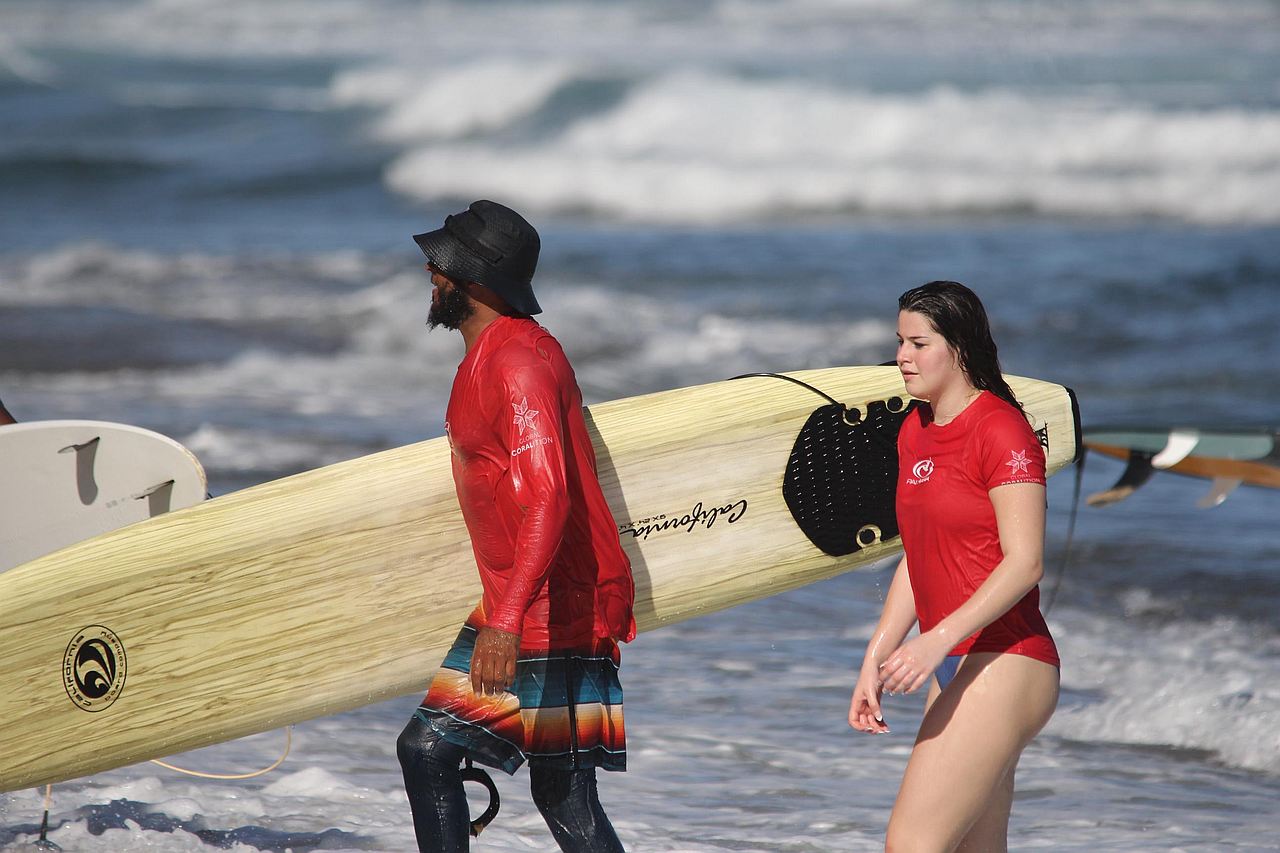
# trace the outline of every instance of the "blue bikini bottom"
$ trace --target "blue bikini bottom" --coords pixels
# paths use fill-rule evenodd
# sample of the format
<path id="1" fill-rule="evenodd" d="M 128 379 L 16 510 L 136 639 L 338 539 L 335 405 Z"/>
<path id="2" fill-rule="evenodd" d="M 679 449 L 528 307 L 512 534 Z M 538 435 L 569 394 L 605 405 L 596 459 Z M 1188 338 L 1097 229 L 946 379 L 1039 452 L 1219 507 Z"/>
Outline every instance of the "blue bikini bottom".
<path id="1" fill-rule="evenodd" d="M 955 676 L 961 661 L 964 659 L 965 655 L 951 655 L 946 657 L 942 663 L 935 672 L 935 677 L 939 685 L 940 689 L 945 689 Z"/>

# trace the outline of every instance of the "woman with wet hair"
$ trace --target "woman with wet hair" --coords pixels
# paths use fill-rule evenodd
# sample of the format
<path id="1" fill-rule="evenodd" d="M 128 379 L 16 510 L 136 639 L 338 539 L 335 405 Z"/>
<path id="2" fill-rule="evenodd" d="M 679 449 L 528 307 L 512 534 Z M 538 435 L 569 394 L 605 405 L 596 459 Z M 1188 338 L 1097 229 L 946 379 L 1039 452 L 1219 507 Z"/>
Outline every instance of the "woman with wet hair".
<path id="1" fill-rule="evenodd" d="M 923 402 L 906 417 L 899 433 L 896 511 L 904 548 L 877 626 L 869 642 L 851 703 L 848 723 L 859 732 L 888 733 L 881 706 L 881 694 L 911 693 L 927 686 L 926 710 L 888 825 L 886 851 L 1005 851 L 1016 765 L 1024 748 L 1048 721 L 1057 703 L 1060 659 L 1039 607 L 1045 515 L 1045 455 L 1020 405 L 1002 376 L 984 305 L 970 289 L 956 282 L 935 281 L 907 292 L 899 299 L 897 363 L 909 393 Z M 907 637 L 918 621 L 920 634 Z"/>

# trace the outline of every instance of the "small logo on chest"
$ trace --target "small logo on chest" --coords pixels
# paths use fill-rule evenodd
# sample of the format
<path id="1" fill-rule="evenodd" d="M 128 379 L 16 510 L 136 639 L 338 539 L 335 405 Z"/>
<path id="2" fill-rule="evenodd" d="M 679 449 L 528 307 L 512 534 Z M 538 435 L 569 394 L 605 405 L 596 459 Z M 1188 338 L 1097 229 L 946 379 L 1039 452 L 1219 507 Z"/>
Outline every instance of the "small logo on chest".
<path id="1" fill-rule="evenodd" d="M 912 475 L 905 480 L 908 485 L 919 485 L 927 482 L 934 470 L 934 464 L 931 458 L 918 461 L 912 468 Z"/>

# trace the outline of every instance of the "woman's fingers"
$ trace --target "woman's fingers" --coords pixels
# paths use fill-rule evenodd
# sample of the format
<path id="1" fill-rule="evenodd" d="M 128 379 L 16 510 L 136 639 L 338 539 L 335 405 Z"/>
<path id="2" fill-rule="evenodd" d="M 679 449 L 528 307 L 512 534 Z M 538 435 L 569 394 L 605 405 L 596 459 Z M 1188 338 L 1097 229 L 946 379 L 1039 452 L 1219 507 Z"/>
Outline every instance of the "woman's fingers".
<path id="1" fill-rule="evenodd" d="M 911 656 L 897 652 L 881 665 L 880 675 L 884 689 L 891 694 L 909 694 L 914 692 L 927 682 L 930 671 L 921 665 Z"/>
<path id="2" fill-rule="evenodd" d="M 910 666 L 896 654 L 888 659 L 880 668 L 880 675 L 884 690 L 892 695 L 901 691 L 902 687 L 910 673 Z"/>
<path id="3" fill-rule="evenodd" d="M 874 734 L 879 733 L 886 733 L 890 730 L 884 723 L 879 698 L 880 685 L 874 680 L 864 676 L 856 687 L 852 698 L 848 719 L 850 726 L 856 730 Z"/>

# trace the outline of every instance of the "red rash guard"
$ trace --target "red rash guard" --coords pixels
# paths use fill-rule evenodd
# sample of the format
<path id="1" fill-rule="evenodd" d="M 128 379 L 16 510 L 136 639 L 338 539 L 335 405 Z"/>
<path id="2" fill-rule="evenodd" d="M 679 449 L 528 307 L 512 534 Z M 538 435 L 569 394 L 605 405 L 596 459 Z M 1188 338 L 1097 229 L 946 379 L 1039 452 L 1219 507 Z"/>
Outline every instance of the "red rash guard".
<path id="1" fill-rule="evenodd" d="M 985 390 L 955 419 L 942 427 L 933 423 L 927 405 L 918 408 L 904 420 L 898 436 L 899 473 L 895 504 L 921 631 L 930 630 L 972 596 L 1003 558 L 994 509 L 989 496 L 990 489 L 1013 483 L 1045 483 L 1045 456 L 1036 436 L 1019 410 Z M 964 654 L 971 651 L 1015 653 L 1059 665 L 1057 650 L 1039 608 L 1039 590 L 1036 586 L 994 623 L 959 643 L 950 654 Z"/>
<path id="2" fill-rule="evenodd" d="M 521 635 L 522 649 L 590 647 L 596 637 L 628 641 L 636 634 L 632 610 L 634 590 L 629 560 L 621 547 L 617 527 L 597 480 L 595 453 L 583 418 L 581 394 L 572 369 L 559 344 L 547 331 L 530 319 L 502 317 L 487 326 L 459 366 L 448 405 L 445 425 L 451 447 L 454 482 L 483 585 L 482 607 L 474 616 L 486 626 Z"/>

